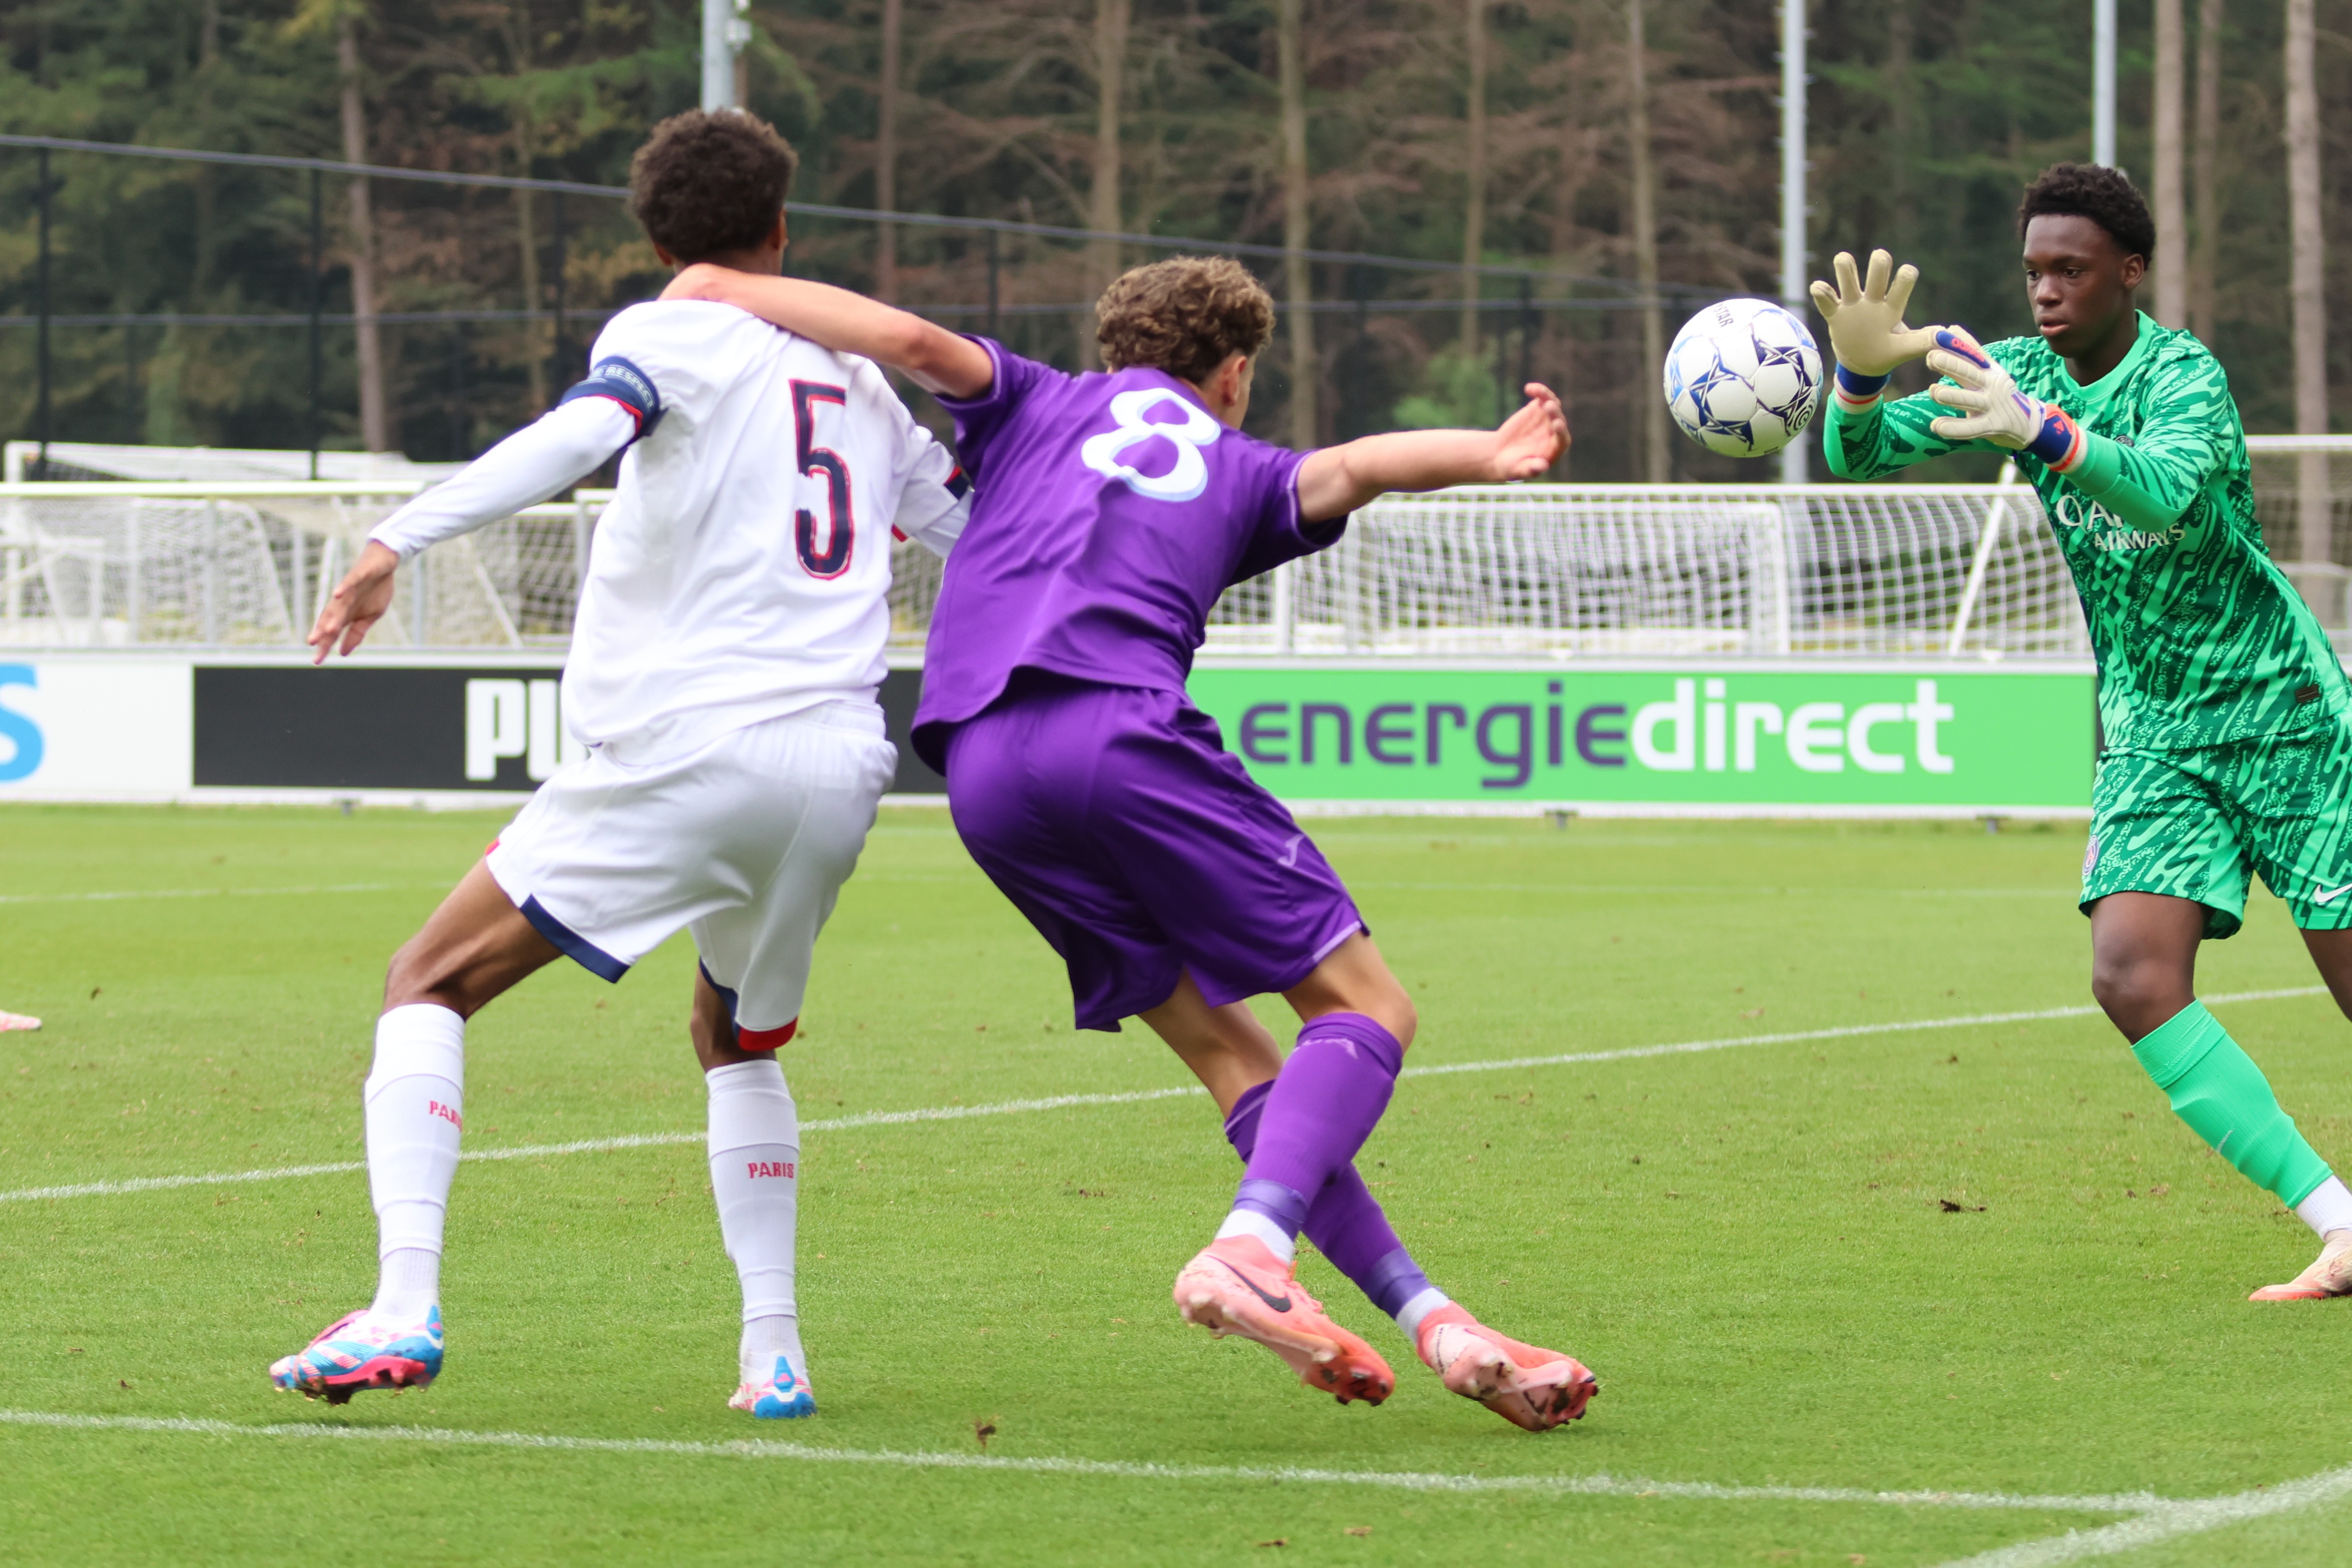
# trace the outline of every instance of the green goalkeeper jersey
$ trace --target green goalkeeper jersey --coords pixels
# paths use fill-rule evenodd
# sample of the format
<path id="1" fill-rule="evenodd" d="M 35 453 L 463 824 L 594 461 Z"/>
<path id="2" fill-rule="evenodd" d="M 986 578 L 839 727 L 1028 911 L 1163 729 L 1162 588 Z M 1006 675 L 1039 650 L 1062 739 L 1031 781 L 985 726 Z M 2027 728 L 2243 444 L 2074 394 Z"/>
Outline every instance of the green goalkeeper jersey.
<path id="1" fill-rule="evenodd" d="M 2040 496 L 2078 588 L 2099 670 L 2099 710 L 2107 745 L 2168 751 L 2304 729 L 2352 708 L 2352 687 L 2318 622 L 2269 555 L 2257 522 L 2245 440 L 2222 366 L 2189 332 L 2163 329 L 2143 312 L 2136 342 L 2119 366 L 2090 386 L 2075 384 L 2060 355 L 2037 336 L 2008 339 L 1985 347 L 2022 391 L 2065 410 L 2086 434 L 2086 455 L 2063 477 L 2026 452 L 2011 454 Z M 1930 421 L 1951 414 L 1924 393 L 1854 410 L 1834 399 L 1823 436 L 1828 466 L 1842 477 L 1866 481 L 1963 447 L 2001 451 L 1988 441 L 1948 442 L 1932 434 Z"/>

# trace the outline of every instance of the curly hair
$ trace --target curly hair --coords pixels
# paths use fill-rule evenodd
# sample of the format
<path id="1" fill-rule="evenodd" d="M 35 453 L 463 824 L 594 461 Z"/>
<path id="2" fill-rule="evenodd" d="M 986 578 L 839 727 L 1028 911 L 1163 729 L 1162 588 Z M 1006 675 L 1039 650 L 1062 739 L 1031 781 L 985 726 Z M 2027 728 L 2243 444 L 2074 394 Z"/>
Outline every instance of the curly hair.
<path id="1" fill-rule="evenodd" d="M 2061 162 L 2044 170 L 2026 190 L 2018 211 L 2018 231 L 2021 239 L 2031 220 L 2037 216 L 2080 216 L 2105 229 L 2125 254 L 2153 258 L 2156 241 L 2155 225 L 2146 202 L 2126 175 L 2111 167 Z"/>
<path id="2" fill-rule="evenodd" d="M 1239 262 L 1228 258 L 1174 258 L 1131 268 L 1110 284 L 1097 303 L 1097 338 L 1107 367 L 1114 371 L 1138 365 L 1161 369 L 1183 381 L 1201 383 L 1234 352 L 1254 357 L 1272 338 L 1275 321 L 1274 301 L 1264 287 Z"/>
<path id="3" fill-rule="evenodd" d="M 757 247 L 768 235 L 782 209 L 796 166 L 795 152 L 768 122 L 739 110 L 703 111 L 697 109 L 661 121 L 631 160 L 629 209 L 652 240 L 683 264 Z"/>

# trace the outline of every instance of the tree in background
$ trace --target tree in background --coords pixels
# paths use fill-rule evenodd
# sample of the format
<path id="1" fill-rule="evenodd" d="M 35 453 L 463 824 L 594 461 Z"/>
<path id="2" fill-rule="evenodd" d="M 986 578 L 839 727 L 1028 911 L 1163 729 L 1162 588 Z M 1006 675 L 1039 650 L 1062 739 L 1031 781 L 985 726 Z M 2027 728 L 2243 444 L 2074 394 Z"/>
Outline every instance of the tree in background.
<path id="1" fill-rule="evenodd" d="M 351 276 L 360 441 L 366 451 L 387 451 L 392 446 L 381 334 L 376 311 L 374 277 L 375 236 L 370 179 L 349 179 L 349 233 L 346 249 Z M 341 159 L 352 163 L 372 163 L 358 35 L 366 9 L 358 0 L 303 0 L 287 26 L 289 36 L 299 38 L 331 33 L 336 53 Z M 206 0 L 207 9 L 216 15 L 219 0 Z"/>
<path id="2" fill-rule="evenodd" d="M 2324 434 L 2330 428 L 2320 135 L 2315 63 L 2317 48 L 2314 0 L 2285 0 L 2284 139 L 2286 155 L 2291 246 L 2289 283 L 2294 336 L 2293 366 L 2295 428 L 2298 433 Z M 2299 460 L 2301 560 L 2307 564 L 2331 563 L 2333 545 L 2326 457 L 2307 454 Z M 2318 599 L 2312 586 L 2305 586 L 2306 595 Z"/>
<path id="3" fill-rule="evenodd" d="M 1657 354 L 1676 320 L 1639 306 L 1650 287 L 1775 293 L 1777 33 L 1770 8 L 1717 0 L 1638 0 L 1644 71 L 1632 69 L 1635 0 L 796 0 L 756 5 L 743 74 L 751 102 L 803 150 L 803 200 L 1537 268 L 1550 308 L 1530 324 L 1510 302 L 1516 283 L 1291 259 L 1264 268 L 1279 299 L 1354 308 L 1289 318 L 1263 371 L 1253 427 L 1290 440 L 1330 440 L 1408 418 L 1489 418 L 1522 364 L 1561 388 L 1580 434 L 1570 471 L 1587 479 L 1673 475 L 1714 480 L 1759 476 L 1671 436 L 1658 417 Z M 16 131 L 617 184 L 649 123 L 695 101 L 698 5 L 675 0 L 116 0 L 105 5 L 0 0 L 0 127 Z M 2316 242 L 2352 200 L 2352 0 L 2168 0 L 2125 16 L 2123 163 L 2164 199 L 2167 273 L 2186 282 L 2186 317 L 2225 360 L 2251 429 L 2327 423 L 2344 353 L 2304 328 L 2352 290 L 2352 268 Z M 1813 0 L 1813 247 L 1890 246 L 1923 265 L 1919 312 L 1998 336 L 2028 328 L 2011 217 L 2019 187 L 2046 163 L 2088 154 L 2090 9 L 2002 1 Z M 329 439 L 439 458 L 467 456 L 535 413 L 571 374 L 596 312 L 651 292 L 661 274 L 616 202 L 334 179 L 325 308 L 360 320 L 328 339 Z M 55 405 L 62 437 L 286 446 L 306 421 L 302 331 L 194 325 L 185 317 L 300 312 L 308 295 L 308 187 L 297 174 L 58 157 L 56 310 L 181 317 L 173 325 L 58 329 Z M 981 324 L 993 274 L 1004 334 L 1023 350 L 1076 366 L 1092 341 L 1086 304 L 1111 268 L 1144 252 L 800 216 L 793 220 L 793 268 Z M 31 310 L 32 159 L 0 153 L 0 313 Z M 30 420 L 30 332 L 0 327 L 0 427 Z M 537 311 L 533 321 L 405 324 L 404 312 Z M 2280 89 L 2293 27 L 2309 86 Z M 546 316 L 560 298 L 574 315 L 562 345 Z"/>

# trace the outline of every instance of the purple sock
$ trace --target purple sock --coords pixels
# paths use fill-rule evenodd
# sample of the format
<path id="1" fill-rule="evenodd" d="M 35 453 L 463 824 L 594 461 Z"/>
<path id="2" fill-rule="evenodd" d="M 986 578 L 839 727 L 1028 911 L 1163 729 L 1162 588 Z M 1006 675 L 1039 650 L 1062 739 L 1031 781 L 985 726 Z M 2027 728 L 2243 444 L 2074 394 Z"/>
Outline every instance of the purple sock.
<path id="1" fill-rule="evenodd" d="M 1402 1058 L 1402 1046 L 1380 1024 L 1361 1014 L 1334 1012 L 1307 1024 L 1261 1107 L 1258 1138 L 1236 1195 L 1234 1209 L 1261 1215 L 1295 1237 L 1303 1227 L 1309 1204 L 1337 1171 L 1349 1164 L 1386 1109 Z"/>
<path id="2" fill-rule="evenodd" d="M 1351 1161 L 1334 1172 L 1306 1210 L 1302 1231 L 1379 1309 L 1393 1318 L 1410 1300 L 1431 1288 L 1427 1278 L 1398 1237 Z M 1272 1083 L 1255 1086 L 1241 1096 L 1224 1124 L 1226 1136 L 1246 1165 L 1255 1154 L 1260 1120 Z"/>

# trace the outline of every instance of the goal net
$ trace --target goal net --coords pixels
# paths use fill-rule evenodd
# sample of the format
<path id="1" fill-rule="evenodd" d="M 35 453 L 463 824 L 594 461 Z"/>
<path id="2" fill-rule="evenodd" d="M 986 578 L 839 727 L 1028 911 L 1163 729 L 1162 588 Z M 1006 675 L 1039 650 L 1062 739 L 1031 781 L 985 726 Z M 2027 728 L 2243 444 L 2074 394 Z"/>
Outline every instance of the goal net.
<path id="1" fill-rule="evenodd" d="M 2344 563 L 2352 561 L 2352 437 L 2252 436 L 2248 441 L 2257 509 L 2271 552 L 2332 633 L 2352 627 L 2352 574 Z"/>
<path id="2" fill-rule="evenodd" d="M 1220 605 L 1209 647 L 1217 651 L 1346 655 L 1825 657 L 2081 657 L 2088 648 L 2070 576 L 2032 490 L 2021 485 L 1973 487 L 1492 487 L 1384 499 L 1361 510 L 1339 545 L 1233 590 Z"/>
<path id="3" fill-rule="evenodd" d="M 414 484 L 394 494 L 357 493 L 353 485 L 289 483 L 240 488 L 157 484 L 150 494 L 122 484 L 68 482 L 15 487 L 0 501 L 0 645 L 76 647 L 177 645 L 257 647 L 299 645 L 327 591 L 353 561 L 369 531 L 400 505 Z M 398 573 L 394 605 L 372 638 L 380 646 L 427 647 L 552 647 L 568 644 L 586 542 L 604 498 L 592 493 L 575 503 L 533 509 L 423 552 Z"/>
<path id="4" fill-rule="evenodd" d="M 1234 588 L 1216 607 L 1207 637 L 1211 653 L 1277 657 L 2074 658 L 2089 653 L 2079 605 L 2048 519 L 2027 485 L 2023 486 L 1491 487 L 1381 500 L 1360 511 L 1339 545 Z M 354 479 L 327 483 L 215 481 L 0 485 L 0 643 L 20 646 L 294 646 L 372 528 L 424 481 Z M 400 573 L 394 608 L 373 639 L 379 647 L 563 647 L 607 492 L 584 491 L 426 551 Z M 2273 550 L 2332 626 L 2344 625 L 2346 544 L 2352 544 L 2352 449 L 2307 451 L 2304 437 L 2258 437 L 2256 491 Z M 920 647 L 940 584 L 940 562 L 904 542 L 893 550 L 892 644 Z"/>

